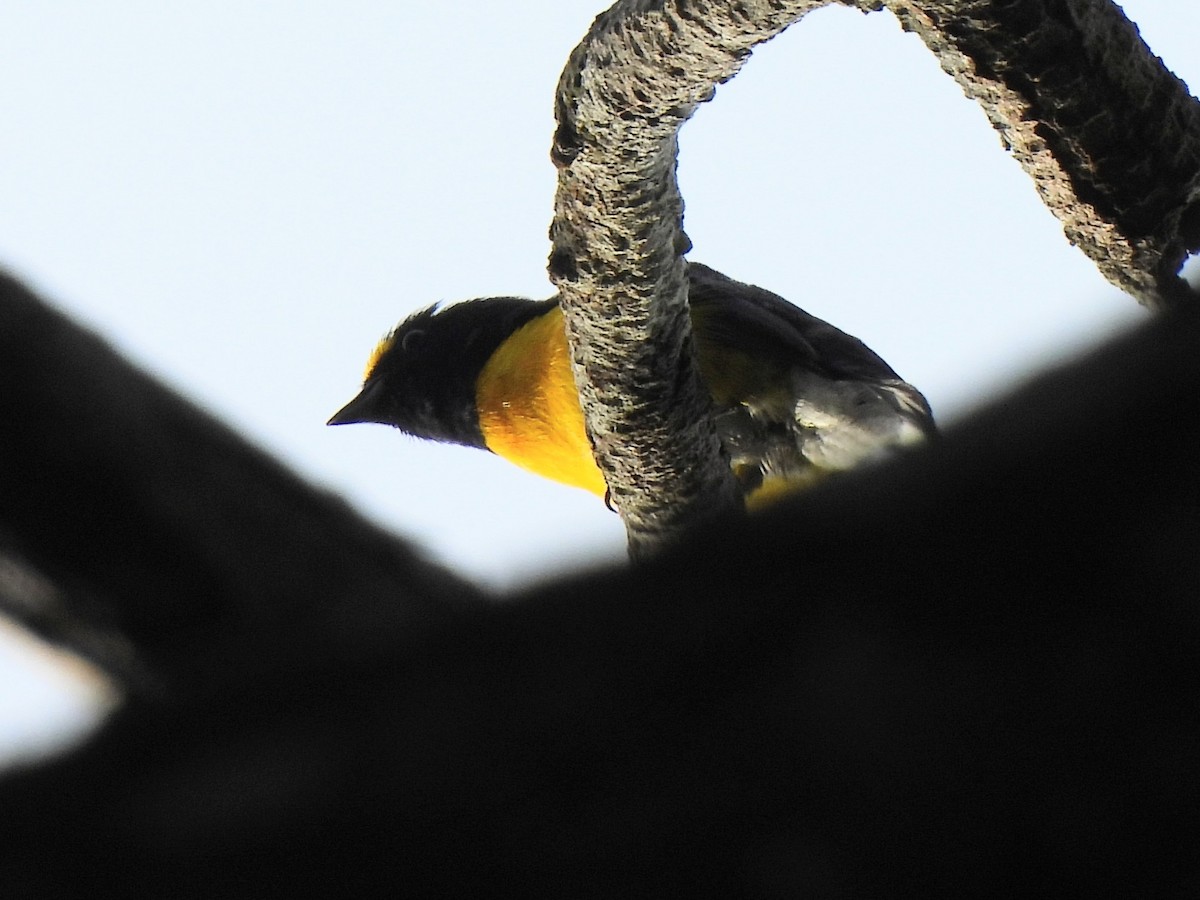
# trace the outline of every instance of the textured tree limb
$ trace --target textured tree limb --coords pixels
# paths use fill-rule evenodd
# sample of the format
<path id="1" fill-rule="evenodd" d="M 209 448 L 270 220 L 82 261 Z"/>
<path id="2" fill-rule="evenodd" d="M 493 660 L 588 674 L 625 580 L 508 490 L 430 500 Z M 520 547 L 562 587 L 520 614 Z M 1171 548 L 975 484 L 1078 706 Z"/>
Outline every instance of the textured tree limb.
<path id="1" fill-rule="evenodd" d="M 572 53 L 560 81 L 556 103 L 558 125 L 551 157 L 560 166 L 549 271 L 561 295 L 581 398 L 596 458 L 627 528 L 634 557 L 702 521 L 741 505 L 737 488 L 721 450 L 691 354 L 683 256 L 689 245 L 682 228 L 682 203 L 675 176 L 678 129 L 719 83 L 733 77 L 753 46 L 777 33 L 821 1 L 774 4 L 620 2 L 597 18 L 586 38 Z"/>
<path id="2" fill-rule="evenodd" d="M 1200 247 L 1200 104 L 1142 41 L 1135 27 L 1110 0 L 885 0 L 905 28 L 918 34 L 969 96 L 980 104 L 1005 144 L 1032 179 L 1044 204 L 1061 220 L 1068 239 L 1086 253 L 1110 282 L 1153 308 L 1195 298 L 1177 273 L 1187 253 Z"/>
<path id="3" fill-rule="evenodd" d="M 677 130 L 720 83 L 734 76 L 753 48 L 828 0 L 746 3 L 633 0 L 616 4 L 597 19 L 564 68 L 555 102 L 558 125 L 551 154 L 559 168 L 549 272 L 562 297 L 580 394 L 596 458 L 626 524 L 634 556 L 737 503 L 691 359 L 682 254 L 688 250 L 675 174 Z M 906 27 L 916 30 L 969 95 L 979 102 L 1074 243 L 1093 259 L 1107 278 L 1148 305 L 1163 306 L 1191 293 L 1175 275 L 1187 250 L 1200 246 L 1200 105 L 1149 50 L 1117 7 L 1107 0 L 1021 0 L 1017 2 L 885 0 Z M 884 1 L 845 4 L 878 10 Z"/>

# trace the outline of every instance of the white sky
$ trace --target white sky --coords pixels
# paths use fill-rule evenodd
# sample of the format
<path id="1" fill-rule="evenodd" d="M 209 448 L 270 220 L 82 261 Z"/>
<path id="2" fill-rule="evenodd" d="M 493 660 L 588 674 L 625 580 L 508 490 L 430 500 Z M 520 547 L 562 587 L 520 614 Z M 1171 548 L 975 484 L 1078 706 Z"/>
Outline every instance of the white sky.
<path id="1" fill-rule="evenodd" d="M 545 269 L 555 173 L 549 159 L 553 91 L 565 57 L 602 7 L 599 0 L 529 0 L 523 3 L 284 2 L 179 4 L 25 0 L 0 9 L 0 261 L 149 369 L 295 467 L 462 573 L 499 589 L 624 554 L 620 522 L 590 495 L 537 479 L 486 453 L 419 442 L 379 425 L 326 429 L 324 420 L 355 393 L 366 357 L 377 339 L 408 312 L 432 302 L 493 294 L 550 295 Z M 865 340 L 928 397 L 942 424 L 1061 357 L 1145 316 L 1071 247 L 979 110 L 892 17 L 837 8 L 820 10 L 763 48 L 683 129 L 680 172 L 693 258 L 775 291 Z M 53 667 L 0 629 L 0 763 L 86 721 L 103 693 L 73 668 Z M 1200 9 L 1193 0 L 1129 0 L 1123 5 L 1157 53 L 1190 85 L 1200 85 Z"/>

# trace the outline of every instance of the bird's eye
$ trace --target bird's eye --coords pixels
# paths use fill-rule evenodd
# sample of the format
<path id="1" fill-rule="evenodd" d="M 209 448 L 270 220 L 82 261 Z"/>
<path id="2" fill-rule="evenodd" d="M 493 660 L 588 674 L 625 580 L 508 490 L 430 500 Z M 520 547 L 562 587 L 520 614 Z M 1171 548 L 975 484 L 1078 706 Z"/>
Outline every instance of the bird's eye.
<path id="1" fill-rule="evenodd" d="M 425 332 L 420 329 L 415 329 L 405 334 L 401 340 L 401 349 L 406 352 L 411 352 L 423 340 Z"/>

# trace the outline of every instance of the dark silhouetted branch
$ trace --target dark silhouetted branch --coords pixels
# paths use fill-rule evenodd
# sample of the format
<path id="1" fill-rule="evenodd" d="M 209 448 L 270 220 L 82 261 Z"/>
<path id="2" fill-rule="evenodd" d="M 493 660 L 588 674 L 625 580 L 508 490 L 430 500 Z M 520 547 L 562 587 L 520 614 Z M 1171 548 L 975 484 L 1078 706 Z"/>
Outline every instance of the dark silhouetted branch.
<path id="1" fill-rule="evenodd" d="M 996 895 L 1185 896 L 1200 880 L 1199 729 L 1192 686 L 1200 679 L 1200 484 L 1194 465 L 1200 433 L 1200 306 L 1174 312 L 1074 366 L 1044 377 L 952 430 L 931 450 L 830 482 L 739 526 L 705 528 L 645 564 L 572 578 L 491 605 L 464 603 L 461 584 L 415 563 L 410 552 L 364 525 L 58 320 L 3 297 L 1 367 L 24 378 L 18 407 L 5 394 L 2 519 L 7 536 L 47 570 L 105 600 L 120 628 L 170 682 L 156 697 L 134 695 L 85 748 L 0 782 L 0 897 L 104 897 L 487 896 L 493 895 L 734 897 Z M 155 500 L 124 480 L 173 470 L 192 475 Z M 79 495 L 81 476 L 123 488 L 99 492 L 111 515 Z M 13 440 L 13 409 L 33 418 L 31 436 Z M 14 494 L 13 464 L 36 480 Z M 76 380 L 59 356 L 89 361 Z M 9 363 L 23 344 L 31 366 Z"/>
<path id="2" fill-rule="evenodd" d="M 332 496 L 315 491 L 232 432 L 121 359 L 106 344 L 43 305 L 19 283 L 0 273 L 0 440 L 0 562 L 12 575 L 0 593 L 3 611 L 48 639 L 89 658 L 134 690 L 150 681 L 179 686 L 180 679 L 212 679 L 214 661 L 250 642 L 268 646 L 324 622 L 330 642 L 346 640 L 351 608 L 382 595 L 390 598 L 383 608 L 417 633 L 444 620 L 456 596 L 470 603 L 476 592 L 426 563 Z M 433 580 L 443 595 L 433 602 L 426 594 Z"/>

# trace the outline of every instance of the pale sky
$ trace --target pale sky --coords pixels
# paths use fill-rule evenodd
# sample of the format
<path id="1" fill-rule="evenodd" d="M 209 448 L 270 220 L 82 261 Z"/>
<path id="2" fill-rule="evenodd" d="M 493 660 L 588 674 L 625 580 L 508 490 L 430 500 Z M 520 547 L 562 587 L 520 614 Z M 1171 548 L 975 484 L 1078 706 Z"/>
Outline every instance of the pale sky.
<path id="1" fill-rule="evenodd" d="M 545 271 L 555 174 L 549 159 L 554 85 L 567 55 L 603 6 L 582 0 L 438 4 L 291 2 L 168 4 L 65 1 L 4 3 L 0 19 L 0 262 L 156 374 L 322 485 L 459 572 L 499 590 L 624 555 L 619 520 L 591 495 L 537 479 L 484 452 L 418 442 L 383 426 L 324 427 L 325 420 L 355 393 L 367 355 L 378 338 L 412 310 L 435 301 L 499 294 L 549 296 Z M 864 340 L 927 395 L 942 425 L 1074 351 L 1146 317 L 1072 248 L 980 111 L 894 18 L 835 7 L 816 12 L 762 49 L 682 131 L 680 173 L 693 259 L 772 290 Z M 0 763 L 89 720 L 97 695 L 70 669 L 40 664 L 0 627 Z M 1195 90 L 1200 81 L 1200 9 L 1193 0 L 1130 0 L 1123 5 L 1153 49 Z"/>

